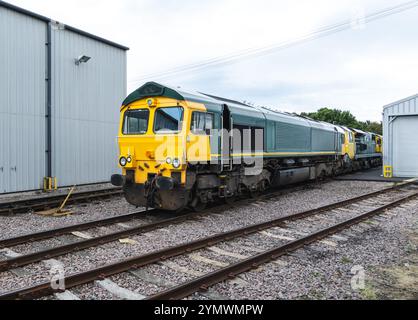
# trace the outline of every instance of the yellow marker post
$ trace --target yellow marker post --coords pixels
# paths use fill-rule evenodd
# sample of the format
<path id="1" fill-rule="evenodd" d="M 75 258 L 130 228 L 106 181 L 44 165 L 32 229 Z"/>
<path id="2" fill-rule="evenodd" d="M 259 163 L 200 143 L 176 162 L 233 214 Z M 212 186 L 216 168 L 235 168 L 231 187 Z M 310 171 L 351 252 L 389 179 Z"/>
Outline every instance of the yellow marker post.
<path id="1" fill-rule="evenodd" d="M 58 188 L 57 178 L 55 177 L 45 177 L 44 180 L 44 191 L 47 192 L 56 191 Z"/>
<path id="2" fill-rule="evenodd" d="M 384 169 L 384 177 L 387 178 L 393 178 L 393 167 L 391 166 L 385 166 Z"/>

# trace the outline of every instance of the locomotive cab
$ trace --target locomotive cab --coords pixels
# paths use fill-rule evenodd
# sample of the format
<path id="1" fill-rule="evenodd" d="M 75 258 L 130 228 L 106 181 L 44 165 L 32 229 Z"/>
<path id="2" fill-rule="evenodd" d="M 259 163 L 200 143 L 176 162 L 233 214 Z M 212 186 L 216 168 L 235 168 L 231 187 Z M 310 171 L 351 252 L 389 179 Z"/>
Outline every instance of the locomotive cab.
<path id="1" fill-rule="evenodd" d="M 376 143 L 376 148 L 375 152 L 380 154 L 383 153 L 383 137 L 379 135 L 374 135 L 374 139 Z"/>
<path id="2" fill-rule="evenodd" d="M 355 159 L 356 148 L 354 132 L 347 128 L 348 127 L 341 126 L 340 128 L 343 130 L 344 134 L 342 141 L 342 154 L 344 162 L 347 167 L 350 167 Z"/>

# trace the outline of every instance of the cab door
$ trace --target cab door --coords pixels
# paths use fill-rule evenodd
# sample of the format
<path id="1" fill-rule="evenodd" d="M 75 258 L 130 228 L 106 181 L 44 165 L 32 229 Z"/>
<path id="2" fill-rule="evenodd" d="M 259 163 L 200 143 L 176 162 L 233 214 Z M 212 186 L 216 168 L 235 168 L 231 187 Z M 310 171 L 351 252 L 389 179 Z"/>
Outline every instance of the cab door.
<path id="1" fill-rule="evenodd" d="M 355 137 L 353 132 L 347 132 L 348 140 L 347 138 L 348 144 L 348 154 L 350 158 L 350 159 L 354 160 L 355 159 L 356 147 L 355 141 Z"/>
<path id="2" fill-rule="evenodd" d="M 382 138 L 380 136 L 376 136 L 376 153 L 382 153 L 383 151 L 383 147 Z"/>
<path id="3" fill-rule="evenodd" d="M 191 125 L 190 128 L 190 132 L 188 136 L 187 157 L 188 162 L 197 163 L 210 163 L 211 161 L 212 147 L 211 143 L 212 139 L 211 135 L 213 135 L 215 122 L 215 114 L 201 111 L 191 111 L 190 121 Z"/>

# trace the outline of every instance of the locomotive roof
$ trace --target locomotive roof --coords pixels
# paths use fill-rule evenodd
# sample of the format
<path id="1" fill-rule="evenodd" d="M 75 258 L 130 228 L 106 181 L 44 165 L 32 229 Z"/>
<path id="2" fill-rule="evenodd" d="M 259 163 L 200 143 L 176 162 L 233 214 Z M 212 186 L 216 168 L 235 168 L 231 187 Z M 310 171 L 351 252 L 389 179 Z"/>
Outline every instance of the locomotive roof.
<path id="1" fill-rule="evenodd" d="M 202 93 L 204 95 L 214 99 L 217 100 L 229 103 L 231 103 L 239 105 L 248 107 L 253 108 L 253 107 L 247 104 L 234 100 L 220 97 L 208 94 Z"/>
<path id="2" fill-rule="evenodd" d="M 222 112 L 224 105 L 228 105 L 231 112 L 233 114 L 261 119 L 278 119 L 280 118 L 289 122 L 298 123 L 305 126 L 333 131 L 337 128 L 337 132 L 341 130 L 338 126 L 328 123 L 314 120 L 307 117 L 303 117 L 298 115 L 279 111 L 263 107 L 252 106 L 238 101 L 217 96 L 199 92 L 186 92 L 179 88 L 174 88 L 154 82 L 149 82 L 144 85 L 130 94 L 122 104 L 125 106 L 139 100 L 154 97 L 165 97 L 175 99 L 181 101 L 191 101 L 205 104 L 208 110 L 212 112 Z"/>
<path id="3" fill-rule="evenodd" d="M 351 128 L 351 130 L 358 134 L 364 135 L 371 134 L 371 133 L 360 130 L 359 129 Z"/>
<path id="4" fill-rule="evenodd" d="M 125 106 L 139 100 L 154 97 L 165 97 L 183 101 L 190 101 L 204 103 L 205 105 L 214 107 L 220 111 L 222 111 L 223 105 L 226 104 L 230 107 L 233 107 L 242 110 L 246 110 L 251 112 L 258 111 L 265 114 L 276 114 L 285 115 L 296 118 L 302 118 L 296 115 L 285 113 L 261 107 L 257 107 L 246 104 L 242 102 L 213 95 L 199 92 L 186 92 L 179 88 L 174 88 L 154 82 L 149 82 L 144 85 L 130 94 L 124 101 L 123 104 Z"/>

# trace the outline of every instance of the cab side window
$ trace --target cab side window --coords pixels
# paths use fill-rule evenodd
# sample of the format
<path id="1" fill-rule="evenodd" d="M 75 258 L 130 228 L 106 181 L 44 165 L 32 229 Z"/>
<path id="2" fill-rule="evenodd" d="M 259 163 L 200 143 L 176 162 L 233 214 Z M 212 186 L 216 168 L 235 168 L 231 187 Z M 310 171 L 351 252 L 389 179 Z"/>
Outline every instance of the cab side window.
<path id="1" fill-rule="evenodd" d="M 210 129 L 211 131 L 214 127 L 214 115 L 209 113 L 198 112 L 194 112 L 192 116 L 191 130 L 194 134 L 203 135 L 210 135 Z"/>

